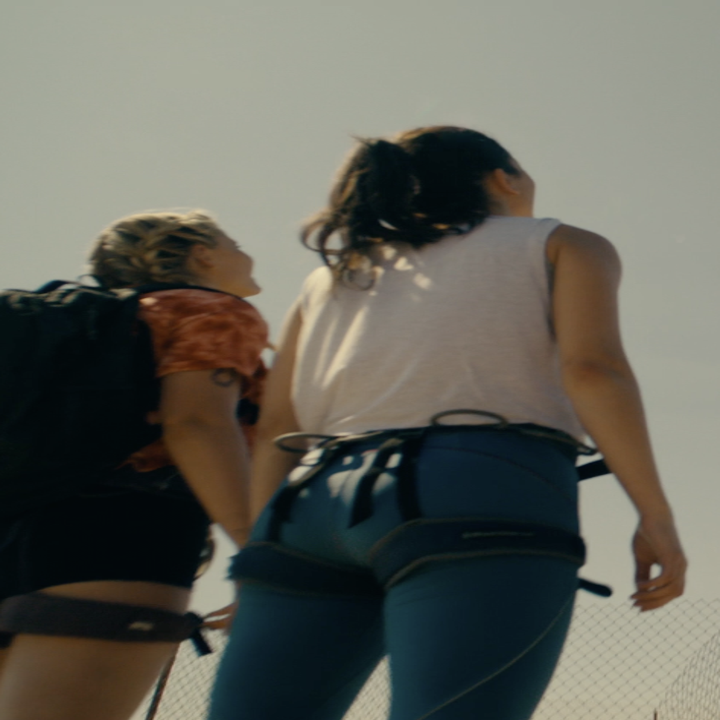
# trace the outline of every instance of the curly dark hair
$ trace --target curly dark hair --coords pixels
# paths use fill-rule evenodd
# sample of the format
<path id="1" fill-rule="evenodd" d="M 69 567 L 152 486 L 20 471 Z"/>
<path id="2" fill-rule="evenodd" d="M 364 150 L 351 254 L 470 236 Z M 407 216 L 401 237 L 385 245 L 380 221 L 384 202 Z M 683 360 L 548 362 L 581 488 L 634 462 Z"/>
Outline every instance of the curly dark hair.
<path id="1" fill-rule="evenodd" d="M 354 271 L 367 266 L 373 249 L 383 242 L 402 241 L 416 248 L 435 242 L 448 235 L 464 233 L 482 223 L 490 213 L 490 202 L 483 184 L 486 175 L 497 168 L 514 175 L 520 173 L 510 154 L 497 141 L 477 131 L 453 126 L 433 126 L 406 131 L 392 139 L 362 139 L 341 168 L 330 194 L 328 206 L 309 220 L 302 229 L 301 240 L 306 247 L 319 253 L 338 280 L 355 285 Z M 340 247 L 329 247 L 333 238 L 339 239 Z"/>

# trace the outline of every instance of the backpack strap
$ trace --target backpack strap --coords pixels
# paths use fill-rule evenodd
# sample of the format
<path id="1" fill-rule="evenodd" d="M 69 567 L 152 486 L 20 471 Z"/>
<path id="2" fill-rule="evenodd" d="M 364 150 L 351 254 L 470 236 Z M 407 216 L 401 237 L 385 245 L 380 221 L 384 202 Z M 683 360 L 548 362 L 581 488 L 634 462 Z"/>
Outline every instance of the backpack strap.
<path id="1" fill-rule="evenodd" d="M 35 293 L 44 294 L 52 292 L 65 285 L 77 285 L 79 284 L 72 281 L 57 280 L 53 280 L 44 284 L 35 291 Z"/>
<path id="2" fill-rule="evenodd" d="M 188 639 L 192 640 L 199 654 L 203 655 L 213 652 L 200 633 L 203 619 L 193 613 L 180 614 L 156 608 L 101 601 L 55 596 L 39 592 L 7 598 L 0 606 L 0 632 L 7 635 L 22 634 L 75 637 L 130 642 L 178 642 Z"/>

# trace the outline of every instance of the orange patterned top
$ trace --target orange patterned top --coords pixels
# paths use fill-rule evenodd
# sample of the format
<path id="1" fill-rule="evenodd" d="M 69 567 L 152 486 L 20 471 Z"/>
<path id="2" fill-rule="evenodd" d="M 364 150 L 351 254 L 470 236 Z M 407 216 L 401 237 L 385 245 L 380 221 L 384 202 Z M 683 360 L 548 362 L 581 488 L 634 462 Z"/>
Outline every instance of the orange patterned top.
<path id="1" fill-rule="evenodd" d="M 249 303 L 235 296 L 197 289 L 176 289 L 158 291 L 146 294 L 140 299 L 139 318 L 149 326 L 153 343 L 157 377 L 187 371 L 232 368 L 241 376 L 243 384 L 242 399 L 258 405 L 261 397 L 266 370 L 260 355 L 268 345 L 268 328 L 260 313 Z M 137 471 L 150 471 L 173 463 L 161 439 L 130 456 L 128 461 Z M 241 420 L 241 424 L 249 443 L 253 440 L 253 428 Z"/>

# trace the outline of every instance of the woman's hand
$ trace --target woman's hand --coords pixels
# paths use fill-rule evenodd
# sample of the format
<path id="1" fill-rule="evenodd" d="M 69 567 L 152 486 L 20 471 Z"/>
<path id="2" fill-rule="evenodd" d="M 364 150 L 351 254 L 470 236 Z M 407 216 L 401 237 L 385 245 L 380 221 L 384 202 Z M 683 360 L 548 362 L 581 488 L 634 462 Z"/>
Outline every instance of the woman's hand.
<path id="1" fill-rule="evenodd" d="M 633 538 L 632 547 L 636 565 L 635 579 L 638 590 L 631 596 L 634 606 L 639 608 L 641 612 L 659 608 L 683 594 L 687 562 L 672 517 L 666 515 L 659 518 L 642 518 Z M 651 578 L 652 565 L 660 565 L 660 574 Z"/>

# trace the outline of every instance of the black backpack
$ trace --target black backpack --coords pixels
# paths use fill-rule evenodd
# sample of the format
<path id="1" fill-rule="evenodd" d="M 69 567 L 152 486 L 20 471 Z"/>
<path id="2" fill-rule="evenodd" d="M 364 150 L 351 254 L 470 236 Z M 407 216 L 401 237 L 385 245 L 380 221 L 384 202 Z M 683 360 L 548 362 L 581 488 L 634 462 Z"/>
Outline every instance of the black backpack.
<path id="1" fill-rule="evenodd" d="M 160 284 L 128 289 L 109 290 L 54 280 L 35 292 L 16 290 L 0 291 L 0 516 L 14 515 L 43 503 L 70 496 L 85 485 L 98 481 L 135 451 L 159 438 L 161 429 L 146 422 L 147 412 L 158 406 L 159 384 L 155 378 L 151 339 L 148 327 L 136 318 L 141 293 L 192 286 Z"/>

